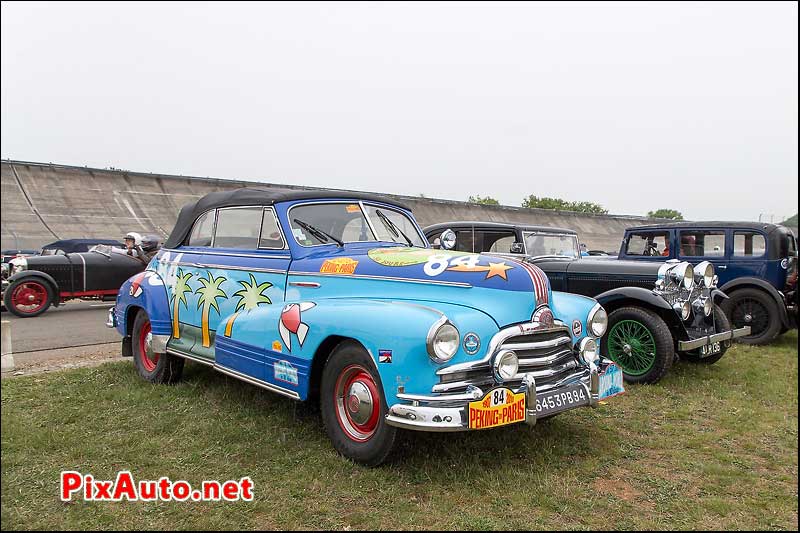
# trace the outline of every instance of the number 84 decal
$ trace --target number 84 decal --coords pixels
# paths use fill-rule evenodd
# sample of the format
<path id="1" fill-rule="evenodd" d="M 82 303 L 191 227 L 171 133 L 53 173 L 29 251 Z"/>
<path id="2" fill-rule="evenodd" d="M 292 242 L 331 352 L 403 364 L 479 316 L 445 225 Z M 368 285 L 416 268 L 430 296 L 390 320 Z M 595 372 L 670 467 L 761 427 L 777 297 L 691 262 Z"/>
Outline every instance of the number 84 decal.
<path id="1" fill-rule="evenodd" d="M 439 275 L 446 271 L 463 272 L 486 272 L 485 280 L 497 276 L 507 281 L 507 270 L 515 268 L 501 261 L 496 263 L 489 261 L 488 265 L 480 265 L 481 256 L 474 254 L 460 256 L 454 257 L 446 255 L 433 255 L 429 257 L 423 268 L 426 275 L 434 277 Z"/>

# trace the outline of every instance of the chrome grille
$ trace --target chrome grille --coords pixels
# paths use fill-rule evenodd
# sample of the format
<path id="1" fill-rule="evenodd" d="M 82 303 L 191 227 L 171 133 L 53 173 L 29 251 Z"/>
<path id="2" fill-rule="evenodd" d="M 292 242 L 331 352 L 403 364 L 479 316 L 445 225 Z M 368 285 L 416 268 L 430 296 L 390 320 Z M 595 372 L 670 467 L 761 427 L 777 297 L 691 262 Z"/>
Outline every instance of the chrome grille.
<path id="1" fill-rule="evenodd" d="M 494 353 L 507 349 L 512 350 L 517 354 L 519 361 L 519 369 L 515 378 L 502 384 L 513 388 L 521 385 L 523 374 L 532 373 L 535 379 L 537 391 L 543 391 L 560 386 L 563 383 L 574 380 L 588 374 L 588 368 L 581 363 L 573 350 L 571 335 L 564 327 L 506 337 L 495 349 Z M 491 368 L 491 357 L 470 365 L 459 365 L 459 371 L 440 374 L 440 382 L 433 387 L 433 392 L 451 394 L 465 392 L 469 386 L 475 386 L 485 390 L 497 384 Z"/>

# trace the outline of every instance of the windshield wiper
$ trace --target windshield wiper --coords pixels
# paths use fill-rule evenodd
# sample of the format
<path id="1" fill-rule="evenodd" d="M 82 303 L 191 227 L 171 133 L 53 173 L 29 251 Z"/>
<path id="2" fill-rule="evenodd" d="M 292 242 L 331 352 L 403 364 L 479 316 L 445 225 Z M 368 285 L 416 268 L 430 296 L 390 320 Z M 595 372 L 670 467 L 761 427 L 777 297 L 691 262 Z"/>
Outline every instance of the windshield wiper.
<path id="1" fill-rule="evenodd" d="M 300 220 L 295 218 L 293 221 L 296 224 L 307 231 L 323 243 L 327 243 L 329 240 L 333 240 L 340 247 L 344 247 L 344 242 L 330 234 L 312 225 Z"/>
<path id="2" fill-rule="evenodd" d="M 389 230 L 393 237 L 397 237 L 401 235 L 406 241 L 409 246 L 413 246 L 412 240 L 394 223 L 380 210 L 376 209 L 375 213 L 383 223 L 385 227 Z"/>

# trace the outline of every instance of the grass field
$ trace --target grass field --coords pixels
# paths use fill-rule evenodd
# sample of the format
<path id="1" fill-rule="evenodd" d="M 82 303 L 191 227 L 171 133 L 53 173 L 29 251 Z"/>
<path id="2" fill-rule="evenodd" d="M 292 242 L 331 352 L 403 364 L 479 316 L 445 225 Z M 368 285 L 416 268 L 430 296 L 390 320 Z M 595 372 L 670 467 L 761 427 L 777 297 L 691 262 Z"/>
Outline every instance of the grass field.
<path id="1" fill-rule="evenodd" d="M 475 433 L 406 435 L 390 463 L 374 470 L 357 466 L 335 454 L 324 433 L 319 416 L 295 408 L 295 403 L 196 365 L 187 364 L 184 381 L 176 386 L 152 386 L 139 380 L 130 361 L 40 376 L 8 379 L 2 381 L 2 529 L 207 529 L 211 528 L 494 529 L 798 529 L 798 336 L 793 331 L 769 347 L 734 347 L 718 364 L 709 367 L 680 362 L 658 386 L 629 386 L 628 393 L 599 408 L 571 411 L 532 428 L 522 425 Z M 60 470 L 76 470 L 110 480 L 122 469 L 130 469 L 137 479 L 180 478 L 197 485 L 204 479 L 227 480 L 250 476 L 255 486 L 254 502 L 186 503 L 140 502 L 103 503 L 61 502 L 58 496 Z"/>

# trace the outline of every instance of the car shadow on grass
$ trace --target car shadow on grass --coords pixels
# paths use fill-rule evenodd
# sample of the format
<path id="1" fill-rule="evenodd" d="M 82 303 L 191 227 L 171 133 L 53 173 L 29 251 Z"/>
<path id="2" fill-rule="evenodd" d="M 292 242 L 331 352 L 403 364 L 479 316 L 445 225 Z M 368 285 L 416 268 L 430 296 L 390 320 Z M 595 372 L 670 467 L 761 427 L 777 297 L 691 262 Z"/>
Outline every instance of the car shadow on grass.
<path id="1" fill-rule="evenodd" d="M 395 449 L 384 466 L 414 476 L 419 472 L 425 472 L 428 478 L 447 482 L 456 466 L 460 473 L 452 479 L 463 481 L 465 472 L 483 476 L 495 470 L 503 470 L 510 465 L 533 472 L 542 472 L 567 466 L 578 468 L 587 467 L 603 457 L 621 456 L 619 438 L 613 430 L 615 414 L 605 405 L 597 409 L 585 408 L 563 413 L 532 426 L 522 423 L 486 430 L 446 433 L 400 431 Z M 298 450 L 313 442 L 334 450 L 328 440 L 318 408 L 308 402 L 298 402 L 240 382 L 201 365 L 187 364 L 183 383 L 200 390 L 224 411 L 231 410 L 244 411 L 248 417 L 254 417 L 254 424 L 281 433 L 287 442 L 294 441 Z M 274 437 L 264 434 L 265 446 Z M 252 444 L 260 445 L 255 439 Z"/>

